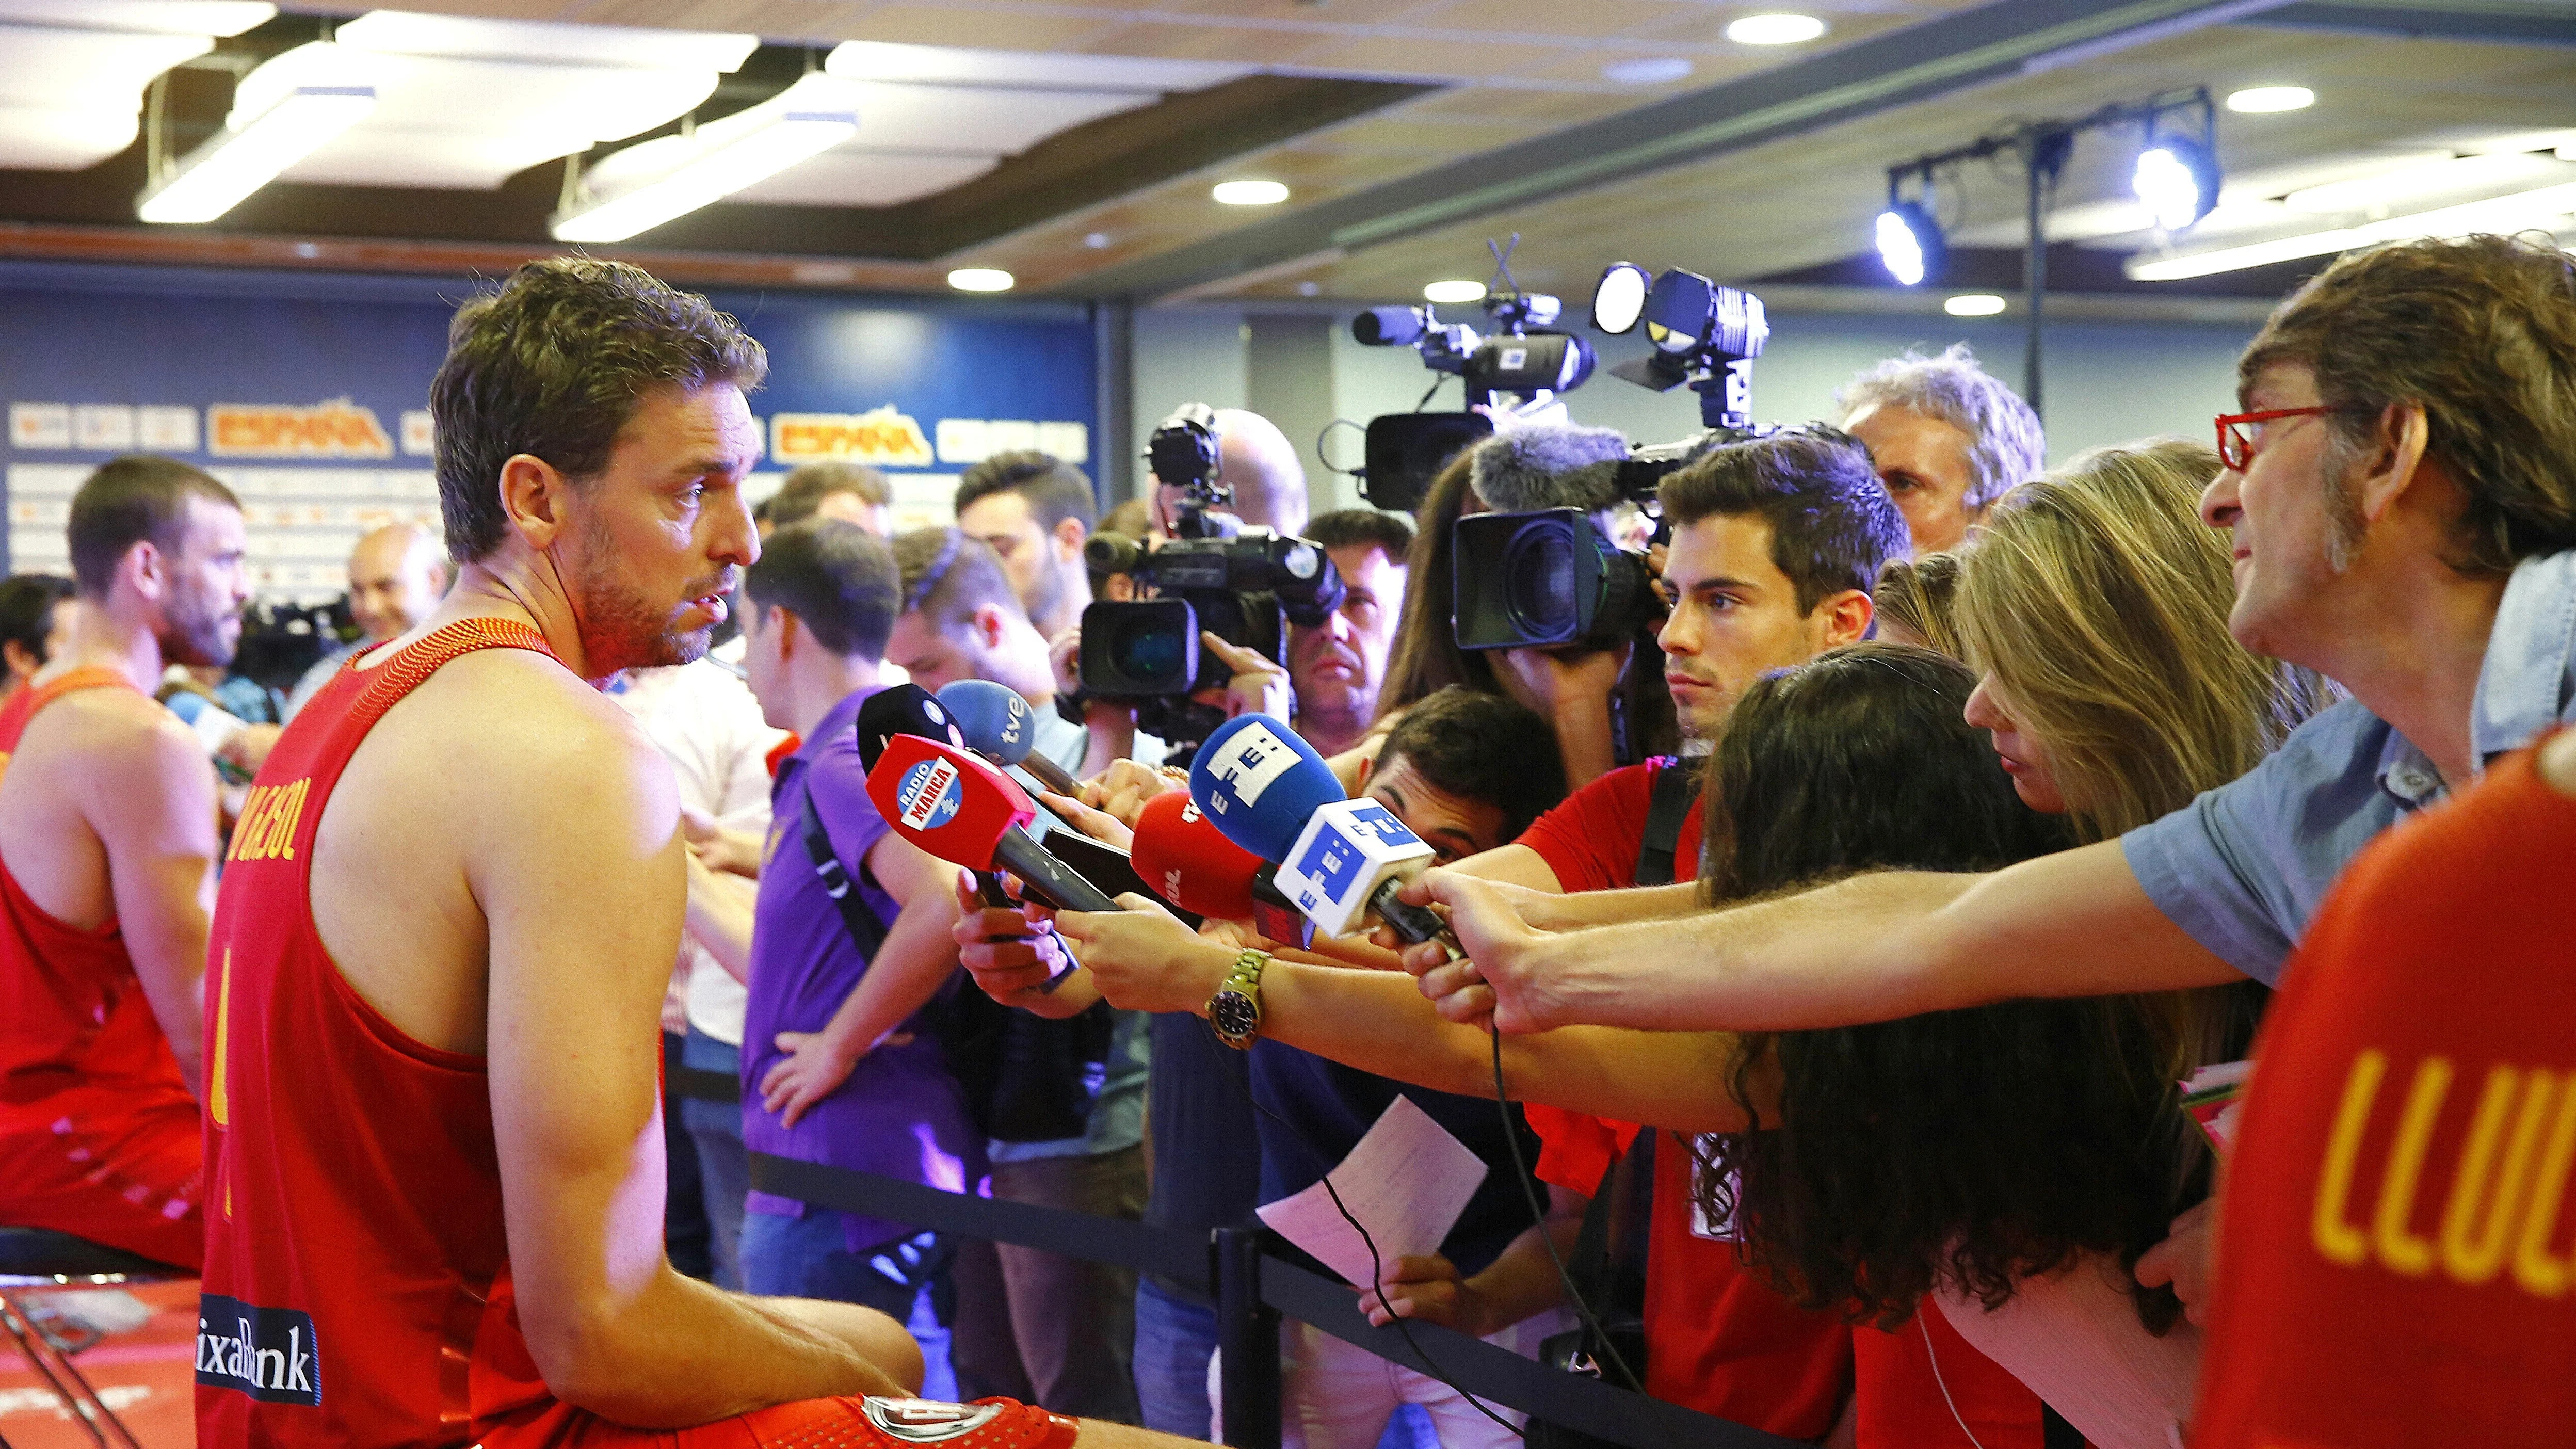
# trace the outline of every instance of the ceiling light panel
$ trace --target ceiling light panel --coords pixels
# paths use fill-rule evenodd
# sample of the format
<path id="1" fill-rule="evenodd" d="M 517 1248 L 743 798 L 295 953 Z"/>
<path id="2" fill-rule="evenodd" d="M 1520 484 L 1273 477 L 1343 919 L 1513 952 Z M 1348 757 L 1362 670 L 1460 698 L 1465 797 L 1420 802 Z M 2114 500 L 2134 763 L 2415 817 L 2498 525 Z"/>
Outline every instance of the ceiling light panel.
<path id="1" fill-rule="evenodd" d="M 2576 175 L 2576 166 L 2539 154 L 2500 153 L 2459 157 L 2290 191 L 2281 200 L 2292 211 L 2315 215 L 2366 213 L 2437 198 L 2525 189 Z"/>
<path id="2" fill-rule="evenodd" d="M 311 43 L 280 54 L 245 77 L 235 92 L 236 123 L 293 89 L 317 85 L 363 85 L 375 89 L 379 105 L 366 119 L 289 167 L 283 179 L 299 182 L 454 189 L 491 189 L 529 167 L 667 124 L 701 104 L 759 43 L 750 35 L 656 31 L 376 12 L 339 26 L 334 41 Z"/>
<path id="3" fill-rule="evenodd" d="M 0 168 L 82 170 L 130 147 L 138 134 L 142 95 L 152 80 L 172 67 L 212 50 L 216 37 L 237 34 L 274 16 L 273 5 L 221 0 L 0 0 Z"/>
<path id="4" fill-rule="evenodd" d="M 999 158 L 987 155 L 948 155 L 871 151 L 845 144 L 733 194 L 732 200 L 765 204 L 819 206 L 891 206 L 944 191 L 991 171 Z M 866 136 L 868 119 L 862 114 L 859 135 Z"/>
<path id="5" fill-rule="evenodd" d="M 1115 113 L 1152 104 L 1161 97 L 1157 91 L 1061 91 L 853 82 L 862 121 L 861 135 L 855 144 L 869 149 L 989 152 L 998 155 L 1016 154 L 1057 132 Z"/>
<path id="6" fill-rule="evenodd" d="M 836 47 L 826 59 L 826 71 L 853 79 L 1040 89 L 1176 92 L 1201 89 L 1254 73 L 1253 65 L 1116 56 L 993 50 L 849 40 Z"/>

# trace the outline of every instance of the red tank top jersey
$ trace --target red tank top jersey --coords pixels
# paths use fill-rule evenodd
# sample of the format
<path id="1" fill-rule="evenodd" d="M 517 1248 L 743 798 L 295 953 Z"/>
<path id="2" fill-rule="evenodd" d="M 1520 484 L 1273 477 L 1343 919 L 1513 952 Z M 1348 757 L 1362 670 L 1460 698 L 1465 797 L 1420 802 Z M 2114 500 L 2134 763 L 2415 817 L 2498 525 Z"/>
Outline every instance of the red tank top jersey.
<path id="1" fill-rule="evenodd" d="M 2576 803 L 2548 787 L 2527 751 L 2498 764 L 2480 784 L 2378 839 L 2347 868 L 2291 962 L 2260 1047 L 2224 1194 L 2220 1264 L 2192 1444 L 2217 1449 L 2366 1449 L 2371 1446 L 2566 1444 L 2576 1431 L 2576 1212 L 2569 1181 L 2576 1137 Z"/>
<path id="2" fill-rule="evenodd" d="M 94 929 L 76 929 L 43 910 L 0 862 L 0 1222 L 68 1232 L 192 1268 L 199 1254 L 197 1109 L 112 918 Z M 4 771 L 33 715 L 64 695 L 89 688 L 133 688 L 123 674 L 84 668 L 20 690 L 0 710 L 0 771 Z"/>
<path id="3" fill-rule="evenodd" d="M 207 999 L 207 1240 L 196 1364 L 198 1434 L 202 1444 L 462 1445 L 550 1402 L 512 1315 L 502 1201 L 484 1059 L 423 1046 L 392 1026 L 348 985 L 317 935 L 308 897 L 314 838 L 337 779 L 375 722 L 445 662 L 482 647 L 546 648 L 535 630 L 506 620 L 469 619 L 444 627 L 372 669 L 344 668 L 296 716 L 261 767 L 233 836 L 214 920 Z"/>

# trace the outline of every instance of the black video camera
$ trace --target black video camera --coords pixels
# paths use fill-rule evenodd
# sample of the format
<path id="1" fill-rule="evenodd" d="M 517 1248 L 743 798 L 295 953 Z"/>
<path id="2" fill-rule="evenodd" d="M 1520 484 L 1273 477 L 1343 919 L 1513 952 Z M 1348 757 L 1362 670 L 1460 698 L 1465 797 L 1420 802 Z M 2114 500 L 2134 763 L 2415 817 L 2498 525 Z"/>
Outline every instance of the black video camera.
<path id="1" fill-rule="evenodd" d="M 1189 694 L 1226 687 L 1233 671 L 1201 647 L 1201 630 L 1285 664 L 1287 623 L 1318 626 L 1343 604 L 1344 585 L 1321 545 L 1261 527 L 1246 528 L 1228 511 L 1232 492 L 1222 479 L 1218 429 L 1211 409 L 1190 403 L 1157 427 L 1145 451 L 1158 483 L 1180 489 L 1174 537 L 1156 550 L 1122 534 L 1098 532 L 1085 545 L 1085 565 L 1095 579 L 1124 574 L 1155 597 L 1091 603 L 1083 613 L 1079 669 L 1083 689 L 1092 695 L 1137 700 L 1139 728 L 1174 743 L 1201 738 L 1223 720 L 1222 712 L 1190 702 Z"/>

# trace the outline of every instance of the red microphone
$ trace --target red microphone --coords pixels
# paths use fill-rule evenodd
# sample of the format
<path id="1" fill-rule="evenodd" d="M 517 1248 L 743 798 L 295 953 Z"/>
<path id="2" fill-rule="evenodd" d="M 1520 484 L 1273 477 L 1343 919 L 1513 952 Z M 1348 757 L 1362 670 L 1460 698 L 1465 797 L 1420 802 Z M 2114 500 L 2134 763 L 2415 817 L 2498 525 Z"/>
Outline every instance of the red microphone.
<path id="1" fill-rule="evenodd" d="M 1028 795 L 1001 771 L 972 754 L 939 741 L 908 735 L 888 736 L 883 753 L 867 777 L 870 797 L 891 829 L 936 858 L 978 870 L 1006 870 L 1022 879 L 1029 893 L 1055 908 L 1082 911 L 1117 911 L 1113 900 L 1058 860 L 1024 830 L 1037 808 Z"/>
<path id="2" fill-rule="evenodd" d="M 1131 859 L 1143 881 L 1168 903 L 1199 915 L 1229 920 L 1251 919 L 1263 937 L 1305 945 L 1311 937 L 1311 927 L 1270 881 L 1274 867 L 1231 841 L 1198 811 L 1186 792 L 1175 790 L 1148 799 L 1134 826 Z"/>

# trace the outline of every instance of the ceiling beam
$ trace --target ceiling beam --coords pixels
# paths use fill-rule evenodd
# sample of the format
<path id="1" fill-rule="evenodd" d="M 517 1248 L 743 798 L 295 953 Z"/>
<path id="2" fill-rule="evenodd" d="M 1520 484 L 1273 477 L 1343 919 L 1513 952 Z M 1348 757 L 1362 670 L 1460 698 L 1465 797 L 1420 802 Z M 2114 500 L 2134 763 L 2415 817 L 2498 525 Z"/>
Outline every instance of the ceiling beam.
<path id="1" fill-rule="evenodd" d="M 1994 0 L 1981 5 L 1748 76 L 1452 162 L 1206 241 L 1074 279 L 1058 290 L 1069 294 L 1157 296 L 1335 248 L 1352 250 L 1715 156 L 1984 83 L 2276 8 L 2286 0 Z"/>
<path id="2" fill-rule="evenodd" d="M 2248 23 L 2269 27 L 2376 36 L 2535 46 L 2576 47 L 2576 11 L 2514 4 L 2414 3 L 2410 0 L 2313 0 L 2270 11 Z"/>

